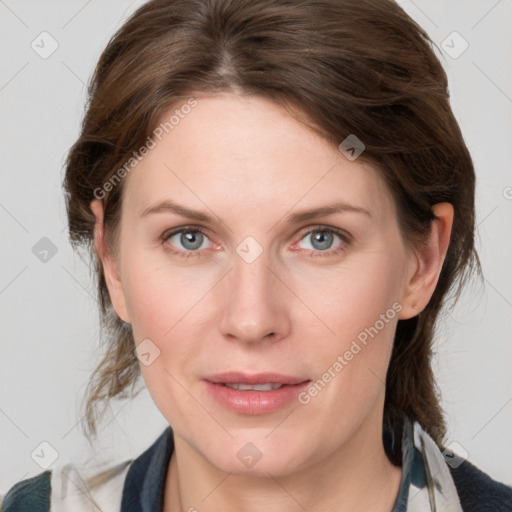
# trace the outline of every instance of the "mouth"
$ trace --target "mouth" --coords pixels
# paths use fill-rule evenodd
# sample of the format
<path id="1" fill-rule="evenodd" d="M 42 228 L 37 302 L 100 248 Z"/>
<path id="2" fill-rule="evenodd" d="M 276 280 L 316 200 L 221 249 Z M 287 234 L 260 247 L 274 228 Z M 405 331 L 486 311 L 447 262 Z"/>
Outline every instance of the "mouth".
<path id="1" fill-rule="evenodd" d="M 239 372 L 230 372 L 208 376 L 203 380 L 210 395 L 221 405 L 231 411 L 248 415 L 259 415 L 277 411 L 289 405 L 312 380 L 305 378 L 273 373 L 250 374 Z"/>

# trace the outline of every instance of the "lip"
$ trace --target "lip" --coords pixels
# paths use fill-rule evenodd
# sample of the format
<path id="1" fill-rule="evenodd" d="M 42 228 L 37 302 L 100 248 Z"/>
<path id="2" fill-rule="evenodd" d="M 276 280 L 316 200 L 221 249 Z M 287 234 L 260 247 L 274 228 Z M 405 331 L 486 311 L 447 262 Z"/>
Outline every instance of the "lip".
<path id="1" fill-rule="evenodd" d="M 299 394 L 311 381 L 307 379 L 280 374 L 270 373 L 249 374 L 241 372 L 226 372 L 209 376 L 203 379 L 208 392 L 219 404 L 231 411 L 248 415 L 259 415 L 274 412 L 285 407 L 295 400 Z M 265 383 L 282 384 L 282 388 L 266 391 L 240 391 L 225 386 L 226 383 L 265 384 Z"/>
<path id="2" fill-rule="evenodd" d="M 265 373 L 251 374 L 240 372 L 223 372 L 225 373 L 216 374 L 205 378 L 205 380 L 214 383 L 244 383 L 253 385 L 257 384 L 274 383 L 289 385 L 295 385 L 304 382 L 309 379 L 284 375 L 275 373 Z"/>

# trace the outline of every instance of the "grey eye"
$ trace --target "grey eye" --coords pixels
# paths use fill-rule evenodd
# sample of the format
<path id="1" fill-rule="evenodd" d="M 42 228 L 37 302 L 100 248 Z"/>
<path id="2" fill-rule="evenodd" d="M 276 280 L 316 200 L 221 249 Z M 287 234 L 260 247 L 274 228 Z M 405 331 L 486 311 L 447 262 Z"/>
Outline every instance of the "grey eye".
<path id="1" fill-rule="evenodd" d="M 306 234 L 302 240 L 311 240 L 310 247 L 302 247 L 306 249 L 311 249 L 320 251 L 324 251 L 330 249 L 333 244 L 335 237 L 341 238 L 338 235 L 331 231 L 326 229 L 318 229 L 310 232 Z"/>
<path id="2" fill-rule="evenodd" d="M 169 237 L 169 241 L 174 245 L 178 243 L 186 250 L 191 251 L 195 251 L 201 248 L 203 242 L 207 239 L 204 234 L 198 231 L 190 230 L 188 231 L 183 231 L 176 233 Z M 172 240 L 179 236 L 178 240 Z"/>

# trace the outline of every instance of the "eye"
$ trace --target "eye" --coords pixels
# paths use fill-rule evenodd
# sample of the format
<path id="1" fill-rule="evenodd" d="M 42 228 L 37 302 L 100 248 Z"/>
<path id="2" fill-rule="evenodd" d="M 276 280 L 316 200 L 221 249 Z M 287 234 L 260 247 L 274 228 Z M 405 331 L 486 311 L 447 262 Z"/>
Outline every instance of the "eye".
<path id="1" fill-rule="evenodd" d="M 319 226 L 314 229 L 309 231 L 303 236 L 298 243 L 299 247 L 302 241 L 306 241 L 306 247 L 302 246 L 302 249 L 312 250 L 313 252 L 311 256 L 314 257 L 331 256 L 345 250 L 350 241 L 348 234 L 338 229 L 327 227 Z M 340 240 L 333 250 L 332 246 L 336 244 L 336 239 Z M 327 253 L 325 254 L 317 254 L 319 253 Z"/>
<path id="2" fill-rule="evenodd" d="M 166 249 L 173 253 L 184 257 L 197 256 L 200 250 L 208 248 L 208 242 L 209 240 L 206 234 L 198 228 L 186 227 L 171 232 L 167 232 L 162 235 L 162 239 L 166 246 Z"/>
<path id="3" fill-rule="evenodd" d="M 346 249 L 350 242 L 350 235 L 343 231 L 335 228 L 322 226 L 317 226 L 315 229 L 307 231 L 294 246 L 311 251 L 310 257 L 320 257 L 336 255 Z M 206 234 L 200 229 L 195 227 L 189 226 L 166 232 L 161 237 L 166 250 L 181 257 L 198 257 L 202 255 L 200 250 L 208 248 L 211 242 Z M 306 241 L 306 247 L 300 245 L 302 241 Z M 333 249 L 332 246 L 336 244 L 336 239 L 338 239 L 338 245 Z"/>

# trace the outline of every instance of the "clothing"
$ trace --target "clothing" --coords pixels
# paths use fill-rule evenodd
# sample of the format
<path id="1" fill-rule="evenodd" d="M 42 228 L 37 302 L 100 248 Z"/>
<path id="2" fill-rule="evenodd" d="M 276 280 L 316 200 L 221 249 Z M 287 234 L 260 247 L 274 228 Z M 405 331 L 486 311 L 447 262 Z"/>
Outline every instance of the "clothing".
<path id="1" fill-rule="evenodd" d="M 0 512 L 46 512 L 50 510 L 54 512 L 87 512 L 91 511 L 114 512 L 162 512 L 162 508 L 167 469 L 174 447 L 172 430 L 169 426 L 148 449 L 135 459 L 126 460 L 98 468 L 91 468 L 70 464 L 60 466 L 15 484 L 0 501 Z M 399 430 L 383 429 L 383 439 L 386 453 L 401 455 L 402 477 L 397 498 L 392 512 L 512 512 L 512 488 L 492 479 L 466 460 L 462 462 L 451 457 L 446 461 L 440 448 L 417 422 L 412 422 L 406 416 Z"/>

